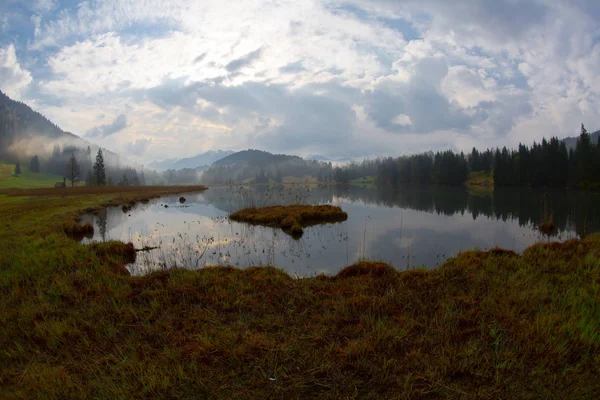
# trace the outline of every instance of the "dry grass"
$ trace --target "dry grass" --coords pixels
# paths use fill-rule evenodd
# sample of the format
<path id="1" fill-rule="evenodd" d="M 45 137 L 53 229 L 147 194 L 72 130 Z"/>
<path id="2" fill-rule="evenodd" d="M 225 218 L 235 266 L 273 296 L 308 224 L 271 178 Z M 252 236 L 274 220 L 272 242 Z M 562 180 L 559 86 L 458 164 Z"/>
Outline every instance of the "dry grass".
<path id="1" fill-rule="evenodd" d="M 87 222 L 83 225 L 82 225 L 75 221 L 68 221 L 63 224 L 62 229 L 65 234 L 77 240 L 81 240 L 85 237 L 89 237 L 89 238 L 93 237 L 94 229 L 93 225 L 89 222 Z"/>
<path id="2" fill-rule="evenodd" d="M 198 185 L 196 186 L 86 186 L 70 188 L 49 188 L 27 189 L 20 189 L 16 188 L 10 189 L 0 189 L 0 194 L 5 194 L 9 196 L 70 196 L 93 195 L 112 195 L 116 194 L 125 195 L 132 195 L 140 201 L 149 197 L 144 197 L 145 194 L 155 197 L 168 194 L 177 193 L 199 191 L 207 189 L 207 187 Z"/>
<path id="3" fill-rule="evenodd" d="M 336 276 L 296 280 L 273 267 L 235 268 L 205 268 L 198 271 L 175 269 L 135 278 L 121 274 L 115 252 L 78 244 L 58 229 L 65 220 L 104 203 L 117 201 L 118 196 L 46 197 L 0 197 L 0 398 L 283 398 L 287 399 L 416 398 L 496 399 L 501 398 L 598 398 L 600 385 L 600 237 L 531 246 L 523 255 L 501 250 L 464 252 L 433 271 L 421 270 L 399 272 L 381 263 L 360 262 L 339 272 Z"/>
<path id="4" fill-rule="evenodd" d="M 557 231 L 557 229 L 555 225 L 552 220 L 550 220 L 543 223 L 539 226 L 539 231 L 543 234 L 547 236 L 551 236 L 555 234 Z"/>
<path id="5" fill-rule="evenodd" d="M 230 215 L 230 219 L 237 221 L 259 225 L 279 227 L 285 231 L 291 232 L 294 236 L 303 234 L 303 227 L 324 223 L 338 222 L 345 221 L 348 216 L 340 207 L 329 205 L 316 205 L 318 206 L 296 204 L 287 206 L 275 206 L 256 208 L 246 208 Z"/>

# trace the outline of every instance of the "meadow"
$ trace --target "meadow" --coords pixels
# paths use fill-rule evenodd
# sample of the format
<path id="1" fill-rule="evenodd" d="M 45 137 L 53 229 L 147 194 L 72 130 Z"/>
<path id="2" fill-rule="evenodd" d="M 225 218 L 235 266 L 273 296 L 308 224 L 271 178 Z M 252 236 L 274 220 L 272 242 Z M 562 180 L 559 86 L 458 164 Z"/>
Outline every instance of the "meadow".
<path id="1" fill-rule="evenodd" d="M 27 166 L 21 165 L 21 169 L 22 173 L 19 175 L 14 174 L 15 168 L 15 164 L 8 164 L 0 162 L 0 189 L 17 188 L 42 188 L 53 187 L 56 182 L 63 182 L 63 177 L 47 173 L 32 173 Z"/>
<path id="2" fill-rule="evenodd" d="M 76 223 L 81 215 L 107 205 L 125 205 L 157 196 L 201 189 L 188 187 L 108 188 L 77 188 L 65 191 L 39 190 L 5 190 L 0 193 L 0 398 L 9 398 L 247 398 L 593 398 L 600 394 L 600 237 L 595 236 L 558 243 L 540 243 L 529 248 L 521 255 L 501 249 L 463 252 L 434 270 L 415 269 L 400 272 L 381 262 L 365 260 L 341 270 L 337 275 L 296 279 L 271 266 L 245 268 L 209 267 L 196 271 L 173 269 L 133 278 L 122 270 L 130 252 L 121 245 L 84 246 L 66 235 L 64 225 Z"/>

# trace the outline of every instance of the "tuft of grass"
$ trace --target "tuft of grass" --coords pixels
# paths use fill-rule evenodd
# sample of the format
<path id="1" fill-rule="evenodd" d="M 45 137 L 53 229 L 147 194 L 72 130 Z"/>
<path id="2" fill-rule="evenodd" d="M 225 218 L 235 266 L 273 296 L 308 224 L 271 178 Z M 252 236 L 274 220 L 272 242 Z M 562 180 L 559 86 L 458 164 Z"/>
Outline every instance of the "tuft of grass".
<path id="1" fill-rule="evenodd" d="M 335 277 L 339 279 L 343 279 L 353 277 L 368 277 L 387 278 L 391 278 L 397 275 L 397 271 L 389 265 L 381 262 L 361 261 L 350 266 L 346 267 L 336 274 Z"/>
<path id="2" fill-rule="evenodd" d="M 108 257 L 114 260 L 120 261 L 126 264 L 134 263 L 136 259 L 136 251 L 132 243 L 125 243 L 118 241 L 107 241 L 109 242 L 95 243 L 91 244 L 91 249 L 100 257 Z"/>
<path id="3" fill-rule="evenodd" d="M 99 256 L 96 248 L 79 244 L 62 233 L 62 224 L 88 209 L 94 210 L 106 204 L 126 204 L 136 196 L 151 197 L 159 191 L 142 193 L 84 194 L 64 197 L 52 196 L 0 197 L 0 389 L 0 398 L 343 398 L 594 398 L 600 391 L 600 236 L 534 245 L 520 255 L 500 249 L 463 252 L 434 270 L 398 271 L 381 263 L 360 262 L 333 275 L 296 280 L 275 267 L 174 269 L 135 278 L 119 272 L 122 264 L 108 251 Z"/>
<path id="4" fill-rule="evenodd" d="M 323 223 L 340 222 L 347 220 L 348 216 L 340 207 L 329 205 L 308 205 L 294 204 L 296 205 L 262 207 L 258 208 L 252 207 L 241 210 L 230 215 L 231 220 L 259 225 L 279 227 L 283 230 L 289 232 L 294 236 L 302 235 L 304 227 L 310 226 Z"/>
<path id="5" fill-rule="evenodd" d="M 557 230 L 557 229 L 555 225 L 551 219 L 539 225 L 539 231 L 543 234 L 547 236 L 551 236 L 555 234 Z"/>
<path id="6" fill-rule="evenodd" d="M 68 221 L 63 224 L 62 229 L 65 234 L 70 237 L 79 241 L 86 237 L 90 238 L 93 237 L 94 229 L 93 225 L 89 221 L 82 225 L 77 222 L 73 221 Z"/>

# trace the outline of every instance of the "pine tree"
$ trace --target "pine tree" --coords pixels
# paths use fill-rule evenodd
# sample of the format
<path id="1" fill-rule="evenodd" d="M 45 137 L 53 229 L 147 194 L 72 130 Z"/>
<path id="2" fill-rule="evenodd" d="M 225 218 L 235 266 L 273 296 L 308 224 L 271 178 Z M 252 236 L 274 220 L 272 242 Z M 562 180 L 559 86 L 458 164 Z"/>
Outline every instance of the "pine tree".
<path id="1" fill-rule="evenodd" d="M 99 149 L 96 157 L 96 161 L 93 167 L 94 176 L 96 185 L 106 185 L 107 182 L 103 156 L 101 148 Z"/>
<path id="2" fill-rule="evenodd" d="M 79 180 L 80 176 L 80 167 L 78 162 L 73 153 L 69 160 L 67 167 L 67 176 L 71 183 L 71 187 L 74 187 L 74 183 Z"/>
<path id="3" fill-rule="evenodd" d="M 577 161 L 577 167 L 579 175 L 579 179 L 582 181 L 587 181 L 591 178 L 590 171 L 590 166 L 593 161 L 593 145 L 591 141 L 591 138 L 586 129 L 582 123 L 581 129 L 581 133 L 577 141 L 575 152 L 575 154 Z"/>
<path id="4" fill-rule="evenodd" d="M 30 171 L 33 173 L 40 173 L 40 164 L 39 159 L 37 155 L 36 155 L 31 159 L 30 164 Z"/>

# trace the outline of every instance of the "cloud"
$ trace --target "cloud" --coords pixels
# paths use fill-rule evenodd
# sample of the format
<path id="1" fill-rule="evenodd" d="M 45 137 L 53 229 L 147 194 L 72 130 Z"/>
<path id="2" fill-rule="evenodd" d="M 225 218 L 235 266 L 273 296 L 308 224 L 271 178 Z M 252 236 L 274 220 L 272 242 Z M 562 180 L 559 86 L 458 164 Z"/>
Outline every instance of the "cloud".
<path id="1" fill-rule="evenodd" d="M 12 44 L 5 48 L 0 48 L 0 90 L 4 91 L 9 96 L 16 99 L 21 99 L 22 92 L 32 81 L 31 73 L 27 70 L 21 67 L 17 59 L 14 45 Z"/>
<path id="2" fill-rule="evenodd" d="M 151 139 L 143 138 L 142 139 L 138 139 L 132 142 L 128 142 L 125 146 L 125 155 L 131 155 L 139 157 L 144 155 L 152 141 Z"/>
<path id="3" fill-rule="evenodd" d="M 34 105 L 65 129 L 101 138 L 116 149 L 134 145 L 142 137 L 153 142 L 143 150 L 143 157 L 165 158 L 165 152 L 183 156 L 226 146 L 236 149 L 259 146 L 268 150 L 329 155 L 377 155 L 445 148 L 465 149 L 501 145 L 514 146 L 550 135 L 571 136 L 583 122 L 593 130 L 600 119 L 600 75 L 596 72 L 600 59 L 600 4 L 595 0 L 373 0 L 239 1 L 233 13 L 219 2 L 168 0 L 113 0 L 78 2 L 48 0 L 0 2 L 0 50 L 0 88 Z M 112 135 L 115 123 L 98 126 L 97 114 L 116 115 L 127 113 L 120 135 Z"/>
<path id="4" fill-rule="evenodd" d="M 295 73 L 304 71 L 307 69 L 303 66 L 303 62 L 301 60 L 291 63 L 279 68 L 279 71 L 283 73 Z"/>
<path id="5" fill-rule="evenodd" d="M 225 67 L 228 72 L 232 73 L 237 71 L 244 67 L 249 65 L 260 58 L 262 53 L 262 49 L 260 48 L 255 50 L 238 59 L 236 59 L 228 63 Z"/>
<path id="6" fill-rule="evenodd" d="M 106 124 L 98 126 L 88 130 L 85 135 L 90 138 L 104 138 L 111 135 L 123 130 L 127 127 L 127 116 L 123 114 L 119 114 L 111 124 Z"/>
<path id="7" fill-rule="evenodd" d="M 443 80 L 448 74 L 446 60 L 439 57 L 428 57 L 420 60 L 411 66 L 408 81 L 395 81 L 391 79 L 382 80 L 372 91 L 367 92 L 366 99 L 366 108 L 370 117 L 378 127 L 390 132 L 403 133 L 426 133 L 438 130 L 461 129 L 469 129 L 473 121 L 464 108 L 458 104 L 449 101 L 442 93 L 440 88 Z M 410 120 L 410 124 L 405 122 Z"/>

